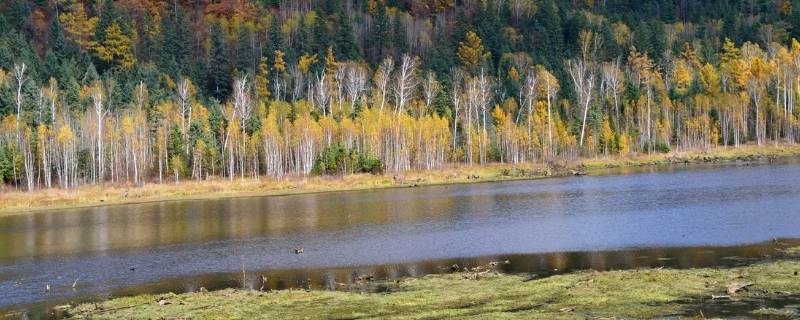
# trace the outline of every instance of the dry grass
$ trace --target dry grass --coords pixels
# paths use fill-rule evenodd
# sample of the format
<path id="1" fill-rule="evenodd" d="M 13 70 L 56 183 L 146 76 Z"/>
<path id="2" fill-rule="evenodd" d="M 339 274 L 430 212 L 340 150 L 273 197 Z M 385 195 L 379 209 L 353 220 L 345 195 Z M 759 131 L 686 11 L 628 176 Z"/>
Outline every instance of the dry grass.
<path id="1" fill-rule="evenodd" d="M 703 151 L 676 151 L 665 154 L 644 154 L 628 157 L 600 157 L 592 159 L 587 159 L 583 161 L 583 165 L 588 169 L 633 166 L 659 165 L 677 163 L 702 163 L 732 161 L 751 161 L 768 158 L 767 159 L 782 157 L 800 156 L 800 145 L 779 144 L 759 145 L 743 145 L 738 148 L 728 147 L 718 147 Z"/>

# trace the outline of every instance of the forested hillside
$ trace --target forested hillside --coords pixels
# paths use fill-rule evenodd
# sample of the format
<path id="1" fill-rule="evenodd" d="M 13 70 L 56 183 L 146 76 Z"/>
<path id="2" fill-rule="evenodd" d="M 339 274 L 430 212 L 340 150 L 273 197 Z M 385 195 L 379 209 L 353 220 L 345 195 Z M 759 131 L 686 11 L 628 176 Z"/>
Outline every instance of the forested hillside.
<path id="1" fill-rule="evenodd" d="M 800 95 L 800 19 L 800 0 L 751 0 L 558 1 L 546 0 L 297 0 L 227 1 L 211 0 L 0 0 L 0 180 L 6 187 L 28 190 L 105 182 L 137 184 L 222 177 L 226 179 L 433 169 L 454 163 L 533 162 L 601 156 L 780 142 L 795 143 L 800 137 L 794 99 Z"/>

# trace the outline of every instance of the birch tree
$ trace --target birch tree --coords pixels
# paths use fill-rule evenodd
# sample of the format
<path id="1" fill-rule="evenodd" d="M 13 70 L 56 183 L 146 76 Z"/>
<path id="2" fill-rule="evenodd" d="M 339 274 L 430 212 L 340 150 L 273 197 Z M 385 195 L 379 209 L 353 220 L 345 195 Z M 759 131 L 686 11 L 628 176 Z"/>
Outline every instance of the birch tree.
<path id="1" fill-rule="evenodd" d="M 393 89 L 394 89 L 396 105 L 396 114 L 402 113 L 406 104 L 413 98 L 413 94 L 418 82 L 417 75 L 416 75 L 418 63 L 418 58 L 407 55 L 402 55 L 401 62 L 396 77 Z"/>

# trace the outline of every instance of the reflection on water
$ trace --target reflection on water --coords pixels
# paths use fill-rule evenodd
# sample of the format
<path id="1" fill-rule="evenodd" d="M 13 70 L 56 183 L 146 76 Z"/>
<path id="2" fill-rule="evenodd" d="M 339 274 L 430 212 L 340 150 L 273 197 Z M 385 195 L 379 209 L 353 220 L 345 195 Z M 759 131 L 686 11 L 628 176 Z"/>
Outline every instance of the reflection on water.
<path id="1" fill-rule="evenodd" d="M 740 246 L 780 238 L 800 238 L 800 165 L 789 163 L 749 166 L 704 166 L 624 169 L 624 174 L 510 182 L 271 197 L 261 197 L 152 203 L 66 210 L 0 218 L 0 310 L 33 304 L 39 306 L 77 299 L 146 292 L 191 291 L 203 285 L 209 289 L 241 285 L 241 269 L 243 262 L 255 282 L 261 273 L 269 275 L 269 288 L 297 287 L 347 288 L 360 273 L 387 279 L 441 272 L 440 267 L 452 265 L 475 265 L 494 260 L 511 260 L 503 271 L 546 274 L 577 269 L 617 269 L 644 266 L 694 267 L 742 263 L 738 257 L 755 258 L 774 253 L 771 244 Z M 297 256 L 291 250 L 303 246 L 306 253 Z M 71 290 L 71 283 L 79 277 L 78 291 Z M 248 286 L 260 287 L 260 283 L 247 282 Z M 54 289 L 44 294 L 47 283 Z"/>
<path id="2" fill-rule="evenodd" d="M 50 308 L 67 303 L 108 299 L 112 297 L 149 293 L 153 294 L 169 292 L 196 292 L 202 287 L 212 290 L 234 287 L 239 288 L 243 287 L 255 290 L 274 290 L 292 288 L 302 288 L 359 292 L 381 290 L 392 290 L 389 280 L 432 274 L 453 272 L 451 266 L 468 267 L 485 266 L 492 262 L 505 262 L 497 265 L 497 270 L 505 273 L 522 274 L 534 279 L 581 270 L 617 270 L 647 267 L 688 268 L 711 267 L 736 267 L 774 257 L 784 248 L 800 245 L 800 240 L 782 239 L 776 243 L 772 241 L 757 244 L 728 247 L 694 247 L 635 249 L 612 251 L 594 251 L 503 255 L 487 257 L 448 259 L 407 263 L 333 268 L 280 270 L 257 270 L 245 266 L 247 271 L 243 283 L 241 271 L 222 273 L 203 274 L 184 277 L 161 279 L 156 282 L 139 284 L 129 287 L 86 294 L 87 288 L 73 290 L 68 287 L 72 280 L 68 279 L 54 286 L 53 298 L 45 302 L 0 309 L 11 310 L 25 310 L 30 316 L 43 316 L 53 312 Z M 708 306 L 703 309 L 725 313 L 725 306 Z M 365 276 L 372 276 L 375 282 L 360 281 Z M 261 283 L 262 274 L 268 278 L 267 283 Z"/>

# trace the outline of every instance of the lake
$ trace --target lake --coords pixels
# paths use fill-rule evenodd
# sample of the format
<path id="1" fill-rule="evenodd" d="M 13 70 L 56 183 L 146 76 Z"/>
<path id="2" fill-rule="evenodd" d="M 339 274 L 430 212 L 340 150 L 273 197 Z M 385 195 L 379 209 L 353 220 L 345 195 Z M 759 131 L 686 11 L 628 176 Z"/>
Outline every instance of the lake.
<path id="1" fill-rule="evenodd" d="M 774 163 L 670 166 L 607 170 L 595 175 L 512 182 L 470 184 L 299 195 L 162 202 L 59 210 L 0 217 L 0 315 L 13 310 L 28 310 L 33 315 L 45 315 L 49 307 L 64 303 L 143 293 L 180 292 L 241 286 L 259 289 L 262 274 L 269 278 L 266 288 L 277 289 L 294 287 L 357 290 L 356 278 L 364 274 L 383 279 L 447 272 L 450 265 L 468 266 L 510 260 L 500 268 L 505 272 L 547 275 L 583 269 L 605 270 L 651 266 L 675 267 L 736 266 L 774 254 L 777 246 L 800 245 L 800 202 L 800 161 L 788 160 Z M 294 248 L 303 248 L 303 254 L 295 254 Z"/>

